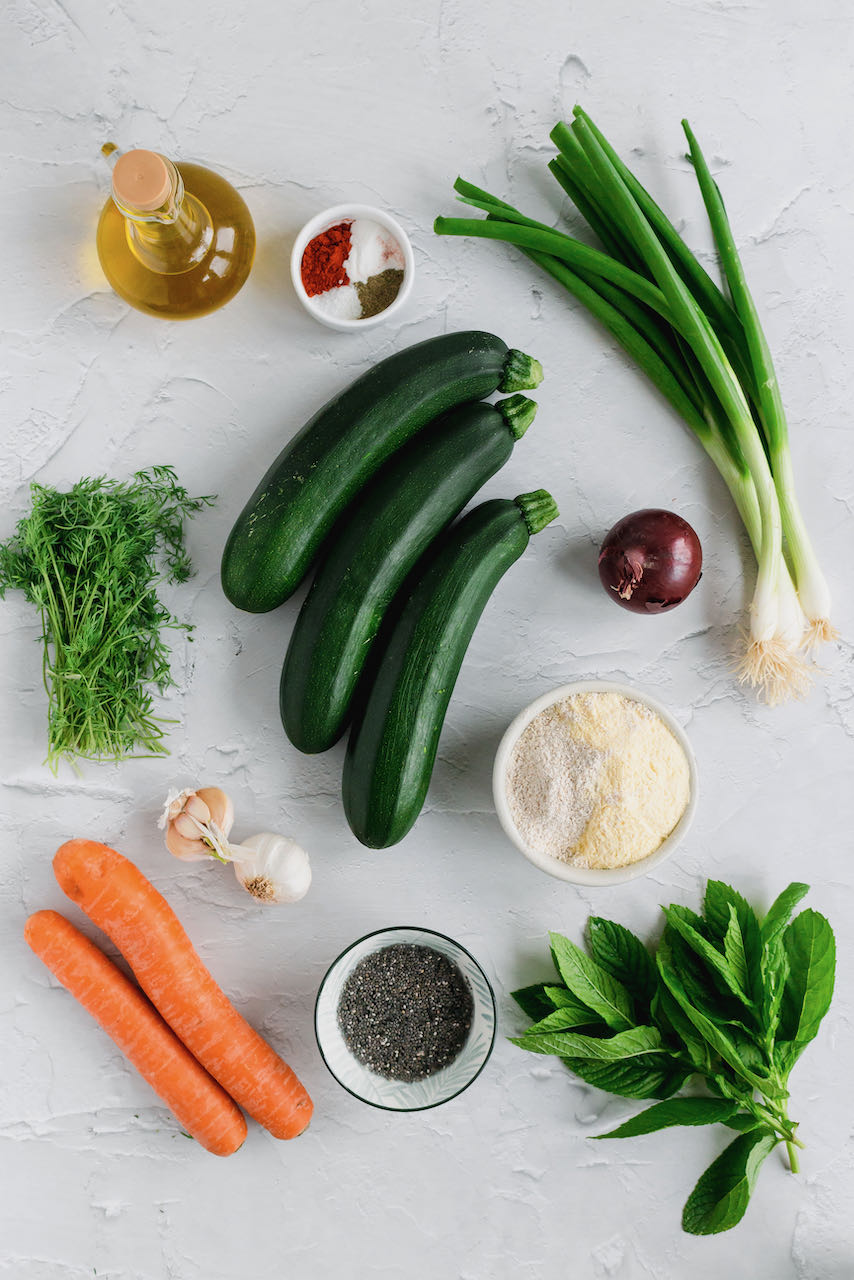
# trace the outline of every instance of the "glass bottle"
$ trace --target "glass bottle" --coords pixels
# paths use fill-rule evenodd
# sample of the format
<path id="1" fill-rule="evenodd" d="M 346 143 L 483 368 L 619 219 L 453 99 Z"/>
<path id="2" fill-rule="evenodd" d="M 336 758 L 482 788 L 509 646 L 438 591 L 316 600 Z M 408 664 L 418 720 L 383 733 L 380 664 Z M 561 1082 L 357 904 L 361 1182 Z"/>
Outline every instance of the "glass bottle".
<path id="1" fill-rule="evenodd" d="M 102 209 L 97 232 L 98 258 L 111 286 L 130 305 L 149 314 L 171 319 L 194 318 L 219 308 L 239 291 L 250 272 L 255 250 L 255 230 L 249 209 L 235 188 L 218 174 L 197 164 L 174 163 L 158 153 L 138 149 L 122 153 L 111 143 L 101 149 L 113 168 L 111 197 Z"/>

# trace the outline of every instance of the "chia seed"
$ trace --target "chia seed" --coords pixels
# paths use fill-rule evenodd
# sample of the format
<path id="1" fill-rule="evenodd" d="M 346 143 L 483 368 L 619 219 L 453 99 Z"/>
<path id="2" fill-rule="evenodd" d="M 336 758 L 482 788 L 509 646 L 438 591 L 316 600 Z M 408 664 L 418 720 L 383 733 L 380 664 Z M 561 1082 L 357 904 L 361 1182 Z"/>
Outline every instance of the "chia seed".
<path id="1" fill-rule="evenodd" d="M 394 944 L 381 948 L 359 961 L 343 985 L 337 1011 L 338 1024 L 349 1050 L 369 1070 L 388 1079 L 413 1082 L 430 1076 L 455 1060 L 465 1044 L 472 1024 L 473 1000 L 469 983 L 457 965 L 431 947 L 412 944 Z"/>

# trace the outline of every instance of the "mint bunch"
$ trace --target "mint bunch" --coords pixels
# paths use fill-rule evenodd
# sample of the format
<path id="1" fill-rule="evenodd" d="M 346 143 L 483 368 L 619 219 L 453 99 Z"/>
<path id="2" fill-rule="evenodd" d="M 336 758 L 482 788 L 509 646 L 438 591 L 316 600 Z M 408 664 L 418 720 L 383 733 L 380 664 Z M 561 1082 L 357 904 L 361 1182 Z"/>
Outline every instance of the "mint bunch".
<path id="1" fill-rule="evenodd" d="M 530 985 L 512 994 L 534 1025 L 513 1042 L 532 1052 L 558 1055 L 575 1074 L 596 1087 L 623 1097 L 662 1100 L 600 1138 L 634 1137 L 670 1127 L 721 1123 L 739 1134 L 699 1179 L 684 1208 L 682 1224 L 686 1232 L 701 1235 L 727 1231 L 743 1218 L 762 1162 L 779 1143 L 786 1143 L 792 1172 L 798 1172 L 796 1125 L 787 1115 L 788 1076 L 807 1044 L 813 1040 L 832 999 L 835 970 L 835 938 L 825 917 L 809 909 L 790 917 L 810 886 L 795 882 L 782 892 L 763 919 L 733 887 L 714 879 L 707 883 L 702 916 L 678 904 L 663 908 L 667 922 L 654 957 L 634 934 L 620 924 L 596 917 L 589 919 L 589 954 L 560 934 L 550 934 L 552 957 L 561 982 Z M 692 1076 L 701 1078 L 708 1095 L 673 1097 Z"/>

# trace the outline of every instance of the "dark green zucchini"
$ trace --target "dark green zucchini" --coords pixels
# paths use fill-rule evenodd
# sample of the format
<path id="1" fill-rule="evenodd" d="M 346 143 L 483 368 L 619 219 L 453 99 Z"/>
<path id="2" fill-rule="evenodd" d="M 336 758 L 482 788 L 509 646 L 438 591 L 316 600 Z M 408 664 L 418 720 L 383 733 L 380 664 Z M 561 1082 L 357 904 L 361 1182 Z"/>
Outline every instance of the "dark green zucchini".
<path id="1" fill-rule="evenodd" d="M 280 711 L 287 736 L 298 749 L 308 753 L 324 751 L 334 744 L 346 728 L 353 696 L 376 635 L 391 602 L 406 577 L 435 538 L 511 455 L 513 445 L 532 422 L 537 405 L 520 394 L 494 405 L 479 402 L 458 406 L 429 428 L 429 440 L 419 435 L 390 459 L 362 491 L 335 530 L 297 620 L 283 666 L 280 688 Z"/>
<path id="2" fill-rule="evenodd" d="M 411 830 L 425 799 L 448 703 L 475 627 L 497 583 L 528 546 L 529 538 L 557 516 L 557 507 L 548 492 L 541 490 L 509 500 L 483 502 L 444 535 L 416 580 L 379 659 L 376 676 L 348 743 L 343 780 L 344 809 L 353 834 L 364 844 L 377 849 L 397 843 Z"/>
<path id="3" fill-rule="evenodd" d="M 223 555 L 221 575 L 225 595 L 236 607 L 253 612 L 268 612 L 289 597 L 301 581 L 335 521 L 382 462 L 431 420 L 460 403 L 479 400 L 497 390 L 512 392 L 536 387 L 543 376 L 540 364 L 489 333 L 470 331 L 445 335 L 414 345 L 381 361 L 323 407 L 286 446 L 264 476 L 231 531 Z"/>

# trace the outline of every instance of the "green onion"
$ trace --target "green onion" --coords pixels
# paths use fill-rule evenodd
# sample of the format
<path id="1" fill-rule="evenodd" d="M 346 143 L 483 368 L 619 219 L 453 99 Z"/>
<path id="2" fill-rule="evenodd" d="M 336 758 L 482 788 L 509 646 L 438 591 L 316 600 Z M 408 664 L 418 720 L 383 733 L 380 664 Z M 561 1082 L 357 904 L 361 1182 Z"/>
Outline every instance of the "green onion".
<path id="1" fill-rule="evenodd" d="M 765 436 L 782 516 L 783 529 L 791 556 L 799 598 L 808 623 L 807 648 L 835 638 L 837 633 L 830 620 L 830 592 L 807 533 L 796 497 L 786 418 L 773 361 L 743 269 L 720 192 L 687 121 L 683 119 L 682 124 L 725 275 L 735 307 L 743 325 L 758 394 L 760 419 Z"/>
<path id="2" fill-rule="evenodd" d="M 688 125 L 682 122 L 720 257 L 729 296 L 711 279 L 666 217 L 586 114 L 577 107 L 571 125 L 559 123 L 550 135 L 560 151 L 548 167 L 603 245 L 604 252 L 524 215 L 505 202 L 460 179 L 454 185 L 460 199 L 486 213 L 486 220 L 436 218 L 436 233 L 502 240 L 518 247 L 588 309 L 611 333 L 682 417 L 721 473 L 745 526 L 757 560 L 758 572 L 750 613 L 748 643 L 740 662 L 740 679 L 752 683 L 771 704 L 806 692 L 810 672 L 799 650 L 836 635 L 829 620 L 829 592 L 808 537 L 796 498 L 785 416 L 771 357 L 744 274 L 720 194 Z"/>

